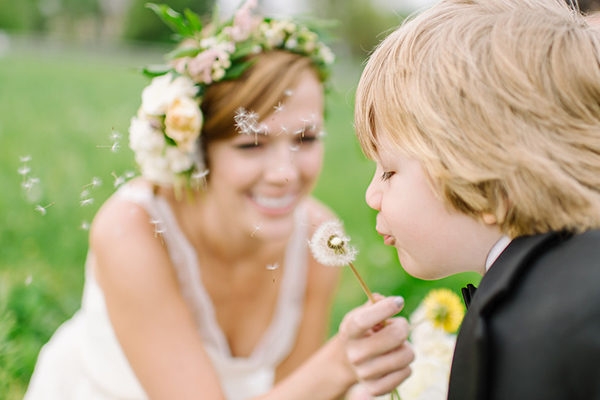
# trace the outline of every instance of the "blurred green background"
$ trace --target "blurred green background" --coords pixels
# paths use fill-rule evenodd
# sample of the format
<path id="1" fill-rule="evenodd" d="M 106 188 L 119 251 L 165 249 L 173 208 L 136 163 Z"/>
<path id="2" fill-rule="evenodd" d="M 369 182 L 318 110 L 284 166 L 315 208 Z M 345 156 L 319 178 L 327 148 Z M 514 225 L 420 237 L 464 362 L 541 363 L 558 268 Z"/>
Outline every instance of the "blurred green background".
<path id="1" fill-rule="evenodd" d="M 126 171 L 136 169 L 125 139 L 119 152 L 113 153 L 98 145 L 109 145 L 112 128 L 126 134 L 130 119 L 140 105 L 140 93 L 149 81 L 136 71 L 140 65 L 162 62 L 162 55 L 171 48 L 168 33 L 152 12 L 143 8 L 144 1 L 133 0 L 130 10 L 116 20 L 106 21 L 107 12 L 94 0 L 39 1 L 22 0 L 0 4 L 0 399 L 22 399 L 40 348 L 58 327 L 80 307 L 88 233 L 81 225 L 92 221 L 95 212 L 114 190 L 112 173 L 120 176 Z M 401 315 L 408 316 L 428 291 L 435 287 L 448 287 L 456 291 L 467 282 L 479 280 L 474 274 L 466 274 L 435 282 L 426 282 L 408 276 L 400 267 L 394 249 L 385 246 L 374 229 L 376 213 L 365 205 L 364 193 L 374 171 L 374 164 L 363 157 L 354 135 L 352 119 L 354 92 L 367 51 L 383 37 L 376 34 L 400 23 L 400 17 L 381 14 L 364 1 L 348 0 L 357 4 L 344 7 L 336 35 L 342 39 L 332 44 L 339 56 L 334 77 L 334 89 L 327 97 L 328 110 L 325 167 L 315 194 L 335 210 L 345 223 L 354 243 L 360 250 L 356 265 L 373 291 L 388 295 L 403 295 L 407 305 Z M 331 321 L 331 333 L 335 332 L 344 314 L 367 299 L 349 270 L 344 270 Z M 97 175 L 105 183 L 91 192 L 95 204 L 88 207 L 80 207 L 80 189 Z M 26 165 L 32 169 L 29 175 L 40 179 L 29 193 L 21 188 L 22 178 L 17 171 L 23 164 L 19 157 L 32 156 Z M 190 5 L 199 12 L 211 8 L 212 2 L 169 1 L 176 10 Z M 321 16 L 330 17 L 340 5 L 338 0 L 331 0 L 321 10 Z M 51 205 L 44 216 L 35 210 L 36 205 Z M 360 20 L 362 29 L 350 29 Z"/>

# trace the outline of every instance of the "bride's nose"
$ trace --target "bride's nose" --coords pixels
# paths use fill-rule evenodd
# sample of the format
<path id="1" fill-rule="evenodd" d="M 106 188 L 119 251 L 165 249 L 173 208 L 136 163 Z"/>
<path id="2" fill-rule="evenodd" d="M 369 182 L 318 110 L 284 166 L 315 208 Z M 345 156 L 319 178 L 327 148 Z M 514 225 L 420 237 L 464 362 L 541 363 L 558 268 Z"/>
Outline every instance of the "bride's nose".
<path id="1" fill-rule="evenodd" d="M 267 156 L 268 158 L 265 163 L 265 168 L 264 175 L 266 180 L 270 182 L 282 184 L 293 182 L 299 178 L 299 171 L 297 163 L 294 159 L 299 148 L 289 144 L 286 140 L 272 147 L 271 151 L 268 152 Z"/>

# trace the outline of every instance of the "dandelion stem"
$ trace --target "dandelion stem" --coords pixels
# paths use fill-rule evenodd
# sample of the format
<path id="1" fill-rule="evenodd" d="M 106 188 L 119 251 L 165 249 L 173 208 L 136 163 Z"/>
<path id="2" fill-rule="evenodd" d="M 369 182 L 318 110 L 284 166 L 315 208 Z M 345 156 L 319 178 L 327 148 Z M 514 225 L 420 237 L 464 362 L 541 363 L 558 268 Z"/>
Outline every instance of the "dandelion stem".
<path id="1" fill-rule="evenodd" d="M 354 266 L 352 262 L 350 262 L 349 265 L 351 268 L 363 290 L 369 299 L 372 303 L 375 303 L 376 301 L 374 298 L 372 293 L 358 272 Z"/>

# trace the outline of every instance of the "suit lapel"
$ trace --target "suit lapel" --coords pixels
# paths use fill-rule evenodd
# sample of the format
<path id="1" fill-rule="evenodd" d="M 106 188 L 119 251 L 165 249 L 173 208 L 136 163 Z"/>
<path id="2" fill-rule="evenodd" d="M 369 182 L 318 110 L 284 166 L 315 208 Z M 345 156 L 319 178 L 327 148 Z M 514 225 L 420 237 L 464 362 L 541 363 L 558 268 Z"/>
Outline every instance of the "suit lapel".
<path id="1" fill-rule="evenodd" d="M 512 287 L 533 260 L 542 254 L 564 235 L 556 232 L 551 232 L 545 234 L 515 238 L 498 258 L 483 278 L 472 300 L 473 312 L 480 314 L 485 314 L 493 304 L 509 295 Z"/>

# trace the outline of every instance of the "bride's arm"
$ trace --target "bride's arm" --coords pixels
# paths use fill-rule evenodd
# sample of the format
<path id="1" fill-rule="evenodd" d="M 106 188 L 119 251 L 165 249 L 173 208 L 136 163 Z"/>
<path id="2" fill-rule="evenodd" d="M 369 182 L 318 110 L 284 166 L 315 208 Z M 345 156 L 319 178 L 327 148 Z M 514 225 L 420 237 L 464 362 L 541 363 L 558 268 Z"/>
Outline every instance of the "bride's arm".
<path id="1" fill-rule="evenodd" d="M 113 199 L 103 206 L 94 221 L 90 237 L 92 249 L 96 257 L 94 269 L 98 281 L 104 292 L 110 319 L 120 344 L 132 368 L 150 399 L 194 399 L 221 400 L 225 399 L 216 374 L 198 336 L 192 316 L 180 293 L 176 276 L 170 265 L 170 259 L 160 237 L 156 237 L 146 212 L 138 205 Z"/>

